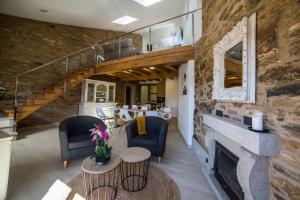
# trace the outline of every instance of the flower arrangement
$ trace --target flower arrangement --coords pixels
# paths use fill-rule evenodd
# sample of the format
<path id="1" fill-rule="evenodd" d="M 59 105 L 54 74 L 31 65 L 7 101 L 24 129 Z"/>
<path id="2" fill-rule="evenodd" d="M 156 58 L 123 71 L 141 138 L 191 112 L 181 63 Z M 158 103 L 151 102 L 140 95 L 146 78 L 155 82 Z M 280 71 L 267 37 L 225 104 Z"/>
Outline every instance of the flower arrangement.
<path id="1" fill-rule="evenodd" d="M 95 157 L 96 163 L 99 164 L 104 164 L 108 162 L 111 156 L 111 151 L 112 147 L 109 147 L 108 144 L 108 140 L 110 139 L 112 132 L 111 126 L 109 129 L 109 131 L 108 131 L 106 126 L 101 124 L 99 125 L 95 125 L 95 128 L 90 129 L 92 140 L 96 142 L 95 153 L 92 157 Z"/>

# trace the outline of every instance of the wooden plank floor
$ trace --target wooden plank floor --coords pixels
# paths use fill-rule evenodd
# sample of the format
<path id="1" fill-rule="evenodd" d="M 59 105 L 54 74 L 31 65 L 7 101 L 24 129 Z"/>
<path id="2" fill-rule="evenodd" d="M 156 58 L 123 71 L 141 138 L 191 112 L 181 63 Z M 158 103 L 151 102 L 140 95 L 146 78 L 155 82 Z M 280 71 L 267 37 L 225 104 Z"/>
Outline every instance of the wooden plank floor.
<path id="1" fill-rule="evenodd" d="M 51 127 L 41 127 L 37 129 L 33 129 L 21 130 L 23 138 L 13 142 L 8 195 L 8 200 L 31 200 L 40 199 L 47 191 L 49 187 L 53 184 L 56 179 L 59 179 L 66 183 L 80 173 L 80 166 L 82 159 L 72 161 L 67 169 L 63 169 L 63 164 L 60 158 L 60 151 L 57 126 Z M 162 161 L 159 165 L 157 158 L 153 157 L 151 163 L 159 167 L 168 173 L 178 185 L 183 200 L 209 200 L 216 199 L 202 173 L 200 164 L 191 149 L 187 147 L 176 129 L 176 126 L 171 124 L 170 129 L 168 133 L 166 151 Z M 111 141 L 115 154 L 119 152 L 126 147 L 126 142 L 125 133 L 118 135 L 118 129 L 115 129 L 115 133 Z"/>

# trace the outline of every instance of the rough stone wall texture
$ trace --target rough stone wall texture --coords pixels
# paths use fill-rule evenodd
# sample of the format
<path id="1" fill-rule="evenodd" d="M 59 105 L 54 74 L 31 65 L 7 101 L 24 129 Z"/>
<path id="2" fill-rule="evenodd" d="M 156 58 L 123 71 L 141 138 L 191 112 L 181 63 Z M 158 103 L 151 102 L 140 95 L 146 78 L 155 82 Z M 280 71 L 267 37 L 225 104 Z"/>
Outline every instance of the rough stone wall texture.
<path id="1" fill-rule="evenodd" d="M 121 32 L 64 25 L 44 22 L 0 14 L 0 86 L 7 88 L 6 95 L 8 100 L 0 102 L 0 107 L 6 105 L 12 105 L 12 100 L 14 97 L 15 81 L 11 78 L 17 74 L 66 55 L 96 43 L 98 41 L 104 41 L 122 34 Z M 30 116 L 19 124 L 30 125 L 42 123 L 58 122 L 67 117 L 78 113 L 78 105 L 80 101 L 80 85 L 57 99 Z M 64 81 L 65 73 L 65 59 L 63 61 L 24 76 L 20 80 L 20 101 L 25 100 L 26 98 L 52 86 L 58 82 Z M 69 58 L 69 72 L 74 72 L 79 68 L 90 64 L 93 60 L 93 50 L 90 49 L 80 54 Z M 134 39 L 134 43 L 137 47 L 141 46 L 141 37 L 138 35 L 129 35 Z"/>
<path id="2" fill-rule="evenodd" d="M 0 85 L 4 86 L 8 91 L 9 96 L 13 93 L 14 87 L 14 83 L 11 78 L 13 76 L 19 73 L 37 66 L 51 61 L 93 44 L 97 41 L 101 41 L 109 39 L 122 33 L 119 32 L 87 28 L 56 24 L 21 18 L 0 14 L 0 70 Z M 59 64 L 54 65 L 38 71 L 32 75 L 38 76 L 39 85 L 43 85 L 52 81 L 48 79 L 55 79 L 55 77 L 64 76 L 64 61 Z M 74 67 L 79 64 L 76 63 L 77 59 L 73 58 L 70 58 L 70 68 Z M 25 77 L 22 79 L 25 79 L 27 83 L 29 78 L 31 79 L 30 83 L 36 83 L 36 81 L 32 80 L 32 76 Z M 83 54 L 81 62 L 88 58 Z M 89 55 L 92 51 L 90 49 L 88 53 Z M 47 74 L 44 76 L 41 74 Z"/>
<path id="3" fill-rule="evenodd" d="M 229 1 L 209 0 L 203 0 L 203 37 L 196 43 L 195 96 L 195 110 L 194 119 L 195 133 L 200 144 L 205 148 L 204 139 L 206 129 L 202 122 L 202 113 L 210 113 L 217 109 L 221 110 L 235 120 L 241 121 L 244 115 L 251 116 L 254 111 L 263 111 L 266 115 L 266 126 L 274 133 L 280 135 L 281 153 L 279 157 L 275 157 L 270 159 L 269 167 L 270 191 L 272 199 L 300 199 L 300 95 L 300 2 L 293 0 L 283 0 L 279 1 L 271 0 L 233 0 Z M 234 103 L 229 103 L 212 100 L 213 70 L 213 45 L 217 43 L 224 35 L 232 29 L 237 22 L 241 20 L 243 16 L 249 16 L 256 11 L 257 16 L 256 51 L 257 51 L 256 62 L 257 69 L 256 92 L 256 104 Z"/>

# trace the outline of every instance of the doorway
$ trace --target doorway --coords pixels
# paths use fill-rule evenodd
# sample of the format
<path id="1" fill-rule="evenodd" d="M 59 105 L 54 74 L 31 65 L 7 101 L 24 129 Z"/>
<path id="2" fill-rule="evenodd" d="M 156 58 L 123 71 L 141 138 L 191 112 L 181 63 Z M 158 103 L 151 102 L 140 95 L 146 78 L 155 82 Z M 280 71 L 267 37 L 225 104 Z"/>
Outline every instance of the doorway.
<path id="1" fill-rule="evenodd" d="M 133 106 L 131 105 L 135 104 L 135 86 L 132 84 L 126 84 L 125 87 L 124 105 L 126 105 Z"/>
<path id="2" fill-rule="evenodd" d="M 131 105 L 131 101 L 132 103 L 131 98 L 131 92 L 132 94 L 131 87 L 130 86 L 126 86 L 126 90 L 125 95 L 126 96 L 125 99 L 125 104 L 127 105 Z"/>

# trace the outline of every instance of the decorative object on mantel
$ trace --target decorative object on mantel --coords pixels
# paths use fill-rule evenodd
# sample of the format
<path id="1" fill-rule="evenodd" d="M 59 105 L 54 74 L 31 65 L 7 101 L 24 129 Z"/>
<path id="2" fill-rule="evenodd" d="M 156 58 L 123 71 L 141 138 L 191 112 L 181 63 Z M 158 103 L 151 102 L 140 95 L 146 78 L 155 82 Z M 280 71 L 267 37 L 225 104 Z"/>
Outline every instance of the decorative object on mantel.
<path id="1" fill-rule="evenodd" d="M 263 118 L 264 116 L 262 112 L 256 112 L 252 117 L 252 129 L 258 131 L 262 131 L 263 129 Z"/>
<path id="2" fill-rule="evenodd" d="M 234 102 L 255 103 L 255 92 L 256 70 L 256 52 L 255 48 L 256 42 L 256 15 L 255 13 L 249 17 L 245 17 L 228 33 L 216 44 L 214 46 L 213 50 L 214 58 L 213 81 L 213 87 L 212 98 L 218 100 Z"/>
<path id="3" fill-rule="evenodd" d="M 247 128 L 249 129 L 249 130 L 260 133 L 269 133 L 269 129 L 262 128 L 264 129 L 262 130 L 256 130 L 251 127 L 251 126 Z"/>
<path id="4" fill-rule="evenodd" d="M 90 129 L 92 138 L 92 141 L 96 141 L 95 152 L 95 154 L 90 157 L 95 157 L 95 162 L 98 164 L 105 164 L 110 160 L 111 154 L 111 149 L 113 148 L 108 146 L 108 141 L 112 133 L 112 130 L 110 126 L 109 131 L 107 131 L 107 128 L 103 125 L 99 124 L 101 125 L 95 125 L 95 128 Z"/>

